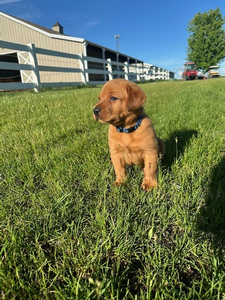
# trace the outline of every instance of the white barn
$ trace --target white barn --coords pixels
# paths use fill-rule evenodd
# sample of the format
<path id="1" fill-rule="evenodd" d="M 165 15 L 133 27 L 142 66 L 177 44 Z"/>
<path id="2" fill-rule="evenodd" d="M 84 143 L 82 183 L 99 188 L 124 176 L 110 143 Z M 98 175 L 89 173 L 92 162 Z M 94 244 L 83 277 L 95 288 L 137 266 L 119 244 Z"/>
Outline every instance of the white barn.
<path id="1" fill-rule="evenodd" d="M 136 66 L 142 67 L 144 75 L 141 77 L 146 80 L 158 78 L 158 68 L 151 65 L 144 64 L 144 62 L 138 59 L 107 48 L 81 38 L 73 37 L 64 34 L 62 26 L 57 21 L 50 29 L 2 12 L 0 12 L 1 36 L 2 41 L 21 44 L 25 45 L 30 44 L 35 44 L 35 47 L 72 54 L 78 54 L 82 57 L 98 58 L 98 63 L 93 60 L 85 61 L 86 69 L 91 70 L 87 75 L 86 81 L 90 83 L 93 82 L 104 82 L 110 79 L 107 74 L 107 65 L 103 62 L 109 58 L 112 63 L 112 71 L 120 72 L 120 75 L 114 75 L 114 77 L 123 77 L 124 68 L 121 63 L 127 63 L 130 67 L 129 80 L 137 80 L 134 70 L 132 73 L 132 65 L 135 71 Z M 40 71 L 40 80 L 45 83 L 52 82 L 84 82 L 83 74 L 78 72 L 62 72 Z M 71 68 L 78 69 L 81 67 L 79 60 L 62 57 L 49 56 L 42 54 L 37 54 L 38 65 L 42 66 Z M 0 46 L 0 61 L 26 63 L 26 53 L 15 51 Z M 7 70 L 0 70 L 0 82 L 26 80 L 22 77 L 28 77 L 27 72 L 15 72 Z M 171 73 L 167 70 L 162 70 L 166 75 L 162 79 L 170 80 Z M 96 74 L 94 70 L 98 70 Z M 99 71 L 103 71 L 102 75 Z"/>

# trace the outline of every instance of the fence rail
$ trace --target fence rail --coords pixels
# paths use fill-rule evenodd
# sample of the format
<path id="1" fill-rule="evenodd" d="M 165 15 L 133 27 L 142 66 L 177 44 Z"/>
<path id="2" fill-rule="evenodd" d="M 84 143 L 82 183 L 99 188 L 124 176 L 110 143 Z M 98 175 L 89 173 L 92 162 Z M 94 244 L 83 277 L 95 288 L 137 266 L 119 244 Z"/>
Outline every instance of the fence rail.
<path id="1" fill-rule="evenodd" d="M 39 91 L 43 87 L 57 87 L 77 85 L 103 84 L 106 80 L 110 80 L 116 77 L 122 77 L 126 79 L 139 81 L 144 67 L 136 64 L 129 65 L 126 61 L 124 63 L 103 59 L 85 56 L 82 54 L 73 54 L 36 47 L 34 44 L 23 45 L 4 41 L 0 41 L 0 48 L 10 49 L 17 53 L 17 56 L 27 53 L 24 57 L 25 63 L 0 62 L 0 70 L 15 70 L 20 71 L 22 82 L 7 82 L 7 79 L 0 79 L 0 90 L 27 89 L 35 89 L 35 91 Z M 45 82 L 41 79 L 39 72 L 76 73 L 81 74 L 81 81 L 71 82 Z M 44 55 L 73 60 L 81 66 L 78 68 L 57 66 L 39 65 L 37 55 Z M 89 81 L 89 74 L 98 74 L 103 76 L 104 80 L 100 81 Z M 97 64 L 102 64 L 100 69 L 95 67 L 91 68 L 88 66 L 88 62 L 96 63 Z M 32 74 L 26 74 L 27 70 Z M 25 76 L 27 81 L 23 80 Z"/>

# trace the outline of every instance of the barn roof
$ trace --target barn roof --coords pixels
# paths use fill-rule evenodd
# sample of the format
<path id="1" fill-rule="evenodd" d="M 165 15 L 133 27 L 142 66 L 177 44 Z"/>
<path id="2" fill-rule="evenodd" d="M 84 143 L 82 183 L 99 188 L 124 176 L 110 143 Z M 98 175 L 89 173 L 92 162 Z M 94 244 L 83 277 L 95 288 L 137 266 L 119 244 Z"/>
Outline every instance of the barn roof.
<path id="1" fill-rule="evenodd" d="M 118 53 L 118 51 L 115 51 L 106 47 L 102 46 L 86 40 L 82 38 L 74 37 L 61 33 L 58 32 L 48 28 L 34 23 L 20 18 L 16 17 L 0 11 L 0 17 L 1 15 L 21 24 L 28 27 L 32 29 L 48 36 L 52 38 L 56 38 L 58 39 L 71 41 L 84 43 L 85 42 L 110 51 L 116 53 Z M 140 60 L 125 54 L 119 53 L 121 55 L 129 57 L 132 59 L 136 60 L 139 62 L 143 63 L 144 62 Z M 61 27 L 61 25 L 57 22 L 54 26 L 59 24 Z"/>
<path id="2" fill-rule="evenodd" d="M 32 29 L 40 32 L 51 37 L 56 38 L 69 40 L 71 41 L 84 42 L 84 39 L 82 38 L 72 37 L 58 32 L 48 28 L 34 23 L 17 17 L 7 14 L 3 12 L 0 12 L 0 16 L 1 15 L 10 19 L 23 25 L 28 27 Z"/>

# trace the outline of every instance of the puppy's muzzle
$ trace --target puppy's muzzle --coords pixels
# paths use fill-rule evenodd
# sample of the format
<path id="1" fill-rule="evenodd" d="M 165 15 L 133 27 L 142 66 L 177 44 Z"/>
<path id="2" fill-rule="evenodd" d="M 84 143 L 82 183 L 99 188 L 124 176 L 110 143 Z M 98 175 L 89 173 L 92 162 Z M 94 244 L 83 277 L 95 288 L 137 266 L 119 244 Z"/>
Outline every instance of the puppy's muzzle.
<path id="1" fill-rule="evenodd" d="M 97 107 L 96 106 L 93 110 L 93 112 L 96 118 L 97 117 L 98 117 L 101 111 L 101 108 Z"/>

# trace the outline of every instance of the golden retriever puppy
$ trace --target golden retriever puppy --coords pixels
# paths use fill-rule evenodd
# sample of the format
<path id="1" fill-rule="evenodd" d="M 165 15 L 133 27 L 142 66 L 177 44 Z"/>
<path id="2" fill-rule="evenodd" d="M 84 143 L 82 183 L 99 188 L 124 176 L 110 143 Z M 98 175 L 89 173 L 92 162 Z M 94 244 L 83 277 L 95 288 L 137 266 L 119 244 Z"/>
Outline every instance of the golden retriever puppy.
<path id="1" fill-rule="evenodd" d="M 157 137 L 150 119 L 143 111 L 143 105 L 146 100 L 146 96 L 143 90 L 134 83 L 124 79 L 115 79 L 107 82 L 103 87 L 99 97 L 99 102 L 93 107 L 93 117 L 97 120 L 103 123 L 109 123 L 108 142 L 110 150 L 112 164 L 113 164 L 116 176 L 116 180 L 113 185 L 118 186 L 126 182 L 126 164 L 133 165 L 137 165 L 144 169 L 144 177 L 142 185 L 143 189 L 148 190 L 157 186 L 157 172 L 158 158 L 159 154 L 163 157 L 165 148 L 163 141 L 158 138 Z"/>

